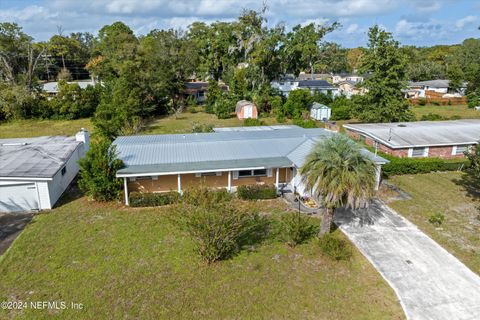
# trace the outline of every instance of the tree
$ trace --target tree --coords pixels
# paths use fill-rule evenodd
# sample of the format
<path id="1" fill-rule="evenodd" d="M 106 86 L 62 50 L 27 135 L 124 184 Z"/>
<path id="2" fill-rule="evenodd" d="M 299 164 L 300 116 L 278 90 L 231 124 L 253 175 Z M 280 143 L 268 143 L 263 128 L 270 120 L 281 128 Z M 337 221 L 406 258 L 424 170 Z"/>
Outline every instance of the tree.
<path id="1" fill-rule="evenodd" d="M 368 90 L 357 105 L 354 111 L 356 117 L 360 120 L 366 122 L 390 122 L 409 121 L 414 119 L 414 115 L 409 109 L 409 105 L 403 95 L 402 90 L 406 85 L 406 67 L 407 63 L 404 55 L 399 49 L 399 43 L 393 39 L 391 34 L 381 29 L 376 25 L 369 29 L 369 38 L 368 47 L 363 56 L 360 68 L 360 72 L 372 74 L 364 81 L 363 86 Z"/>
<path id="2" fill-rule="evenodd" d="M 449 66 L 447 74 L 448 74 L 449 84 L 449 89 L 453 91 L 454 92 L 459 92 L 463 84 L 464 75 L 462 70 L 458 64 L 454 63 Z"/>
<path id="3" fill-rule="evenodd" d="M 323 216 L 319 236 L 323 235 L 330 232 L 331 226 L 336 209 L 343 206 L 353 209 L 359 208 L 368 204 L 369 199 L 373 196 L 375 188 L 376 167 L 374 162 L 361 153 L 360 147 L 348 138 L 342 135 L 337 134 L 318 143 L 307 157 L 306 162 L 300 170 L 306 187 L 312 191 L 312 195 L 321 203 L 326 207 Z"/>
<path id="4" fill-rule="evenodd" d="M 292 118 L 300 118 L 303 112 L 307 111 L 312 101 L 310 90 L 306 89 L 297 89 L 290 92 L 288 96 L 287 100 L 283 106 L 282 111 L 284 116 Z"/>
<path id="5" fill-rule="evenodd" d="M 122 181 L 116 177 L 116 172 L 123 167 L 123 162 L 117 158 L 117 154 L 115 146 L 107 139 L 99 139 L 92 143 L 86 155 L 79 161 L 80 167 L 78 186 L 89 196 L 98 201 L 109 201 L 118 199 L 122 185 Z"/>

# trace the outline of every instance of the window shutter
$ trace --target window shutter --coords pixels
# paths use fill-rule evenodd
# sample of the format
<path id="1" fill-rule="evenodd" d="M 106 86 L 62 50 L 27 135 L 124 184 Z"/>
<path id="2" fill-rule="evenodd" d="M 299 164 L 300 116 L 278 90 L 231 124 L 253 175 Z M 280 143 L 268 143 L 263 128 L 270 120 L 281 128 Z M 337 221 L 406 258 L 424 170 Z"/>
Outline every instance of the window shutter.
<path id="1" fill-rule="evenodd" d="M 233 171 L 233 178 L 234 180 L 238 180 L 239 176 L 239 172 L 237 171 Z"/>
<path id="2" fill-rule="evenodd" d="M 216 176 L 222 176 L 222 172 L 216 172 Z"/>
<path id="3" fill-rule="evenodd" d="M 195 173 L 195 177 L 199 178 L 200 176 L 201 178 L 201 173 Z"/>
<path id="4" fill-rule="evenodd" d="M 272 168 L 268 168 L 270 169 L 267 169 L 267 175 L 268 177 L 272 177 Z"/>

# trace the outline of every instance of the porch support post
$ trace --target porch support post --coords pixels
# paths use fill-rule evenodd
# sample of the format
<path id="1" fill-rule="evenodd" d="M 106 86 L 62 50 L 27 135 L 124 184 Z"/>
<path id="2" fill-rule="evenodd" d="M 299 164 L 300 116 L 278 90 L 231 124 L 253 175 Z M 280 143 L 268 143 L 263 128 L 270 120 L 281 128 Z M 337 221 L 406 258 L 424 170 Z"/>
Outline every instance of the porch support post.
<path id="1" fill-rule="evenodd" d="M 378 190 L 381 182 L 381 165 L 377 165 L 376 167 L 375 174 L 376 172 L 375 190 Z"/>
<path id="2" fill-rule="evenodd" d="M 125 177 L 124 178 L 124 191 L 125 201 L 125 205 L 129 206 L 129 202 L 128 189 L 128 184 L 127 179 L 129 178 Z"/>
<path id="3" fill-rule="evenodd" d="M 178 189 L 178 193 L 182 194 L 180 193 L 182 193 L 181 184 L 181 174 L 178 174 L 177 179 Z"/>
<path id="4" fill-rule="evenodd" d="M 277 191 L 279 187 L 279 169 L 277 166 L 276 170 L 275 179 L 275 184 Z"/>
<path id="5" fill-rule="evenodd" d="M 230 193 L 231 192 L 231 188 L 232 172 L 230 171 L 228 171 L 228 185 L 227 189 Z"/>

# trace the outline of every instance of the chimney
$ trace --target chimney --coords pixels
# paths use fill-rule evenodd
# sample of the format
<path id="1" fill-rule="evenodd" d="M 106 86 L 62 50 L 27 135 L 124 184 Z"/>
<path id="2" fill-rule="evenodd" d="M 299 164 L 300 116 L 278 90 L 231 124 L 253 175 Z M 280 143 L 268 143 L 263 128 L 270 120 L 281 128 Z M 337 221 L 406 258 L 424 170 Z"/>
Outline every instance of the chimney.
<path id="1" fill-rule="evenodd" d="M 90 138 L 89 133 L 85 128 L 81 128 L 79 132 L 75 134 L 76 141 L 83 142 L 84 144 L 84 148 L 85 152 L 88 151 L 90 142 Z"/>

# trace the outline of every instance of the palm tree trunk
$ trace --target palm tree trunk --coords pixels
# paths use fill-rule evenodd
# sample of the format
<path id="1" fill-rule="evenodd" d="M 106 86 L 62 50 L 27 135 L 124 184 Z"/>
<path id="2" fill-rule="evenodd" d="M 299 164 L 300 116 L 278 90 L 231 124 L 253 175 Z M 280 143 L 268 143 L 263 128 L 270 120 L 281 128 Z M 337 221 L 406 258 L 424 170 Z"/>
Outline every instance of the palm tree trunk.
<path id="1" fill-rule="evenodd" d="M 329 208 L 327 207 L 324 212 L 321 224 L 320 230 L 318 236 L 321 237 L 326 234 L 330 232 L 332 221 L 333 223 L 334 212 L 335 214 L 335 209 L 333 208 Z"/>

